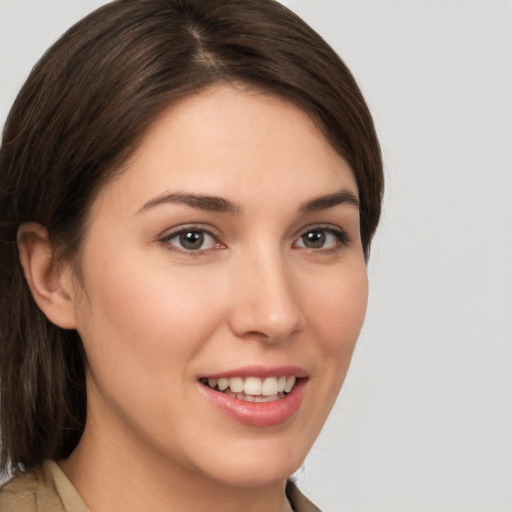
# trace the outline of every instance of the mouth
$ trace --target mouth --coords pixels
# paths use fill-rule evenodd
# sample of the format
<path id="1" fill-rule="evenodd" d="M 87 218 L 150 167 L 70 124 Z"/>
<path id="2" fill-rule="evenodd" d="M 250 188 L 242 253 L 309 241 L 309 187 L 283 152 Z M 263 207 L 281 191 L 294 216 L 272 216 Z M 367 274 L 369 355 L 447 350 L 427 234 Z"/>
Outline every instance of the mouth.
<path id="1" fill-rule="evenodd" d="M 263 379 L 255 376 L 244 377 L 240 376 L 213 378 L 203 378 L 199 379 L 203 385 L 217 392 L 244 402 L 262 403 L 279 401 L 284 398 L 293 391 L 298 381 L 303 379 L 298 378 L 294 375 L 282 375 L 269 377 Z"/>
<path id="2" fill-rule="evenodd" d="M 303 368 L 296 366 L 269 367 L 254 365 L 214 374 L 201 376 L 197 382 L 201 393 L 216 410 L 239 423 L 253 427 L 270 427 L 289 424 L 297 414 L 304 399 L 310 376 L 308 372 Z"/>

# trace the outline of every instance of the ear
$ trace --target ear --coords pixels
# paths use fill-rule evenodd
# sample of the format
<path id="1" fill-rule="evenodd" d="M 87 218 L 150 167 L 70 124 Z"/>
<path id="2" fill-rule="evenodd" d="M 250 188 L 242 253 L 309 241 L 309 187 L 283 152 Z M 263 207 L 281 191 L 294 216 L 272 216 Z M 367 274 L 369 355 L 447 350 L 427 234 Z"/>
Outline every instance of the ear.
<path id="1" fill-rule="evenodd" d="M 18 231 L 18 247 L 20 259 L 28 285 L 35 301 L 39 307 L 51 322 L 64 329 L 76 329 L 75 306 L 72 273 L 69 265 L 62 265 L 55 257 L 46 228 L 36 222 L 28 222 L 21 225 Z"/>

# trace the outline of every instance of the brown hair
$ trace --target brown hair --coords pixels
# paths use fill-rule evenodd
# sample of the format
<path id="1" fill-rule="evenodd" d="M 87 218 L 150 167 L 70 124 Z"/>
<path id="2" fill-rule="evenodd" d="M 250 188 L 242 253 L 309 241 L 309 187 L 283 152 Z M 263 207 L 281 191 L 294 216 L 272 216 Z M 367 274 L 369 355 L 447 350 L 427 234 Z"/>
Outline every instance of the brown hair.
<path id="1" fill-rule="evenodd" d="M 380 215 L 383 184 L 382 161 L 372 119 L 360 91 L 349 70 L 322 38 L 290 11 L 274 0 L 117 0 L 98 9 L 71 28 L 40 60 L 18 95 L 6 122 L 0 153 L 0 355 L 2 448 L 0 466 L 29 470 L 48 458 L 66 458 L 76 445 L 84 428 L 86 409 L 84 354 L 78 333 L 54 326 L 36 306 L 23 275 L 16 247 L 17 230 L 22 222 L 35 221 L 47 227 L 58 258 L 71 259 L 77 254 L 86 225 L 88 209 L 98 188 L 116 171 L 160 112 L 172 101 L 219 82 L 241 82 L 284 97 L 306 111 L 352 168 L 359 188 L 362 243 L 366 258 Z"/>

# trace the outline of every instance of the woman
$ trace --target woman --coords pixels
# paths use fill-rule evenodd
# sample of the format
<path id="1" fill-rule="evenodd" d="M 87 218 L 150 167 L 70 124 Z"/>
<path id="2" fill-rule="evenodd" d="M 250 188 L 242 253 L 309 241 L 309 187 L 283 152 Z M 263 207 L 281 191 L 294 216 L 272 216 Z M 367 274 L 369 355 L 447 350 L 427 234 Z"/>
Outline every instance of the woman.
<path id="1" fill-rule="evenodd" d="M 372 120 L 357 85 L 343 63 L 318 35 L 279 3 L 268 0 L 117 0 L 94 12 L 69 30 L 46 54 L 30 75 L 8 117 L 0 152 L 1 234 L 1 387 L 2 465 L 17 474 L 0 492 L 1 510 L 195 510 L 299 511 L 318 510 L 286 479 L 300 466 L 329 413 L 342 384 L 365 313 L 367 293 L 366 261 L 379 216 L 382 193 L 382 163 Z"/>

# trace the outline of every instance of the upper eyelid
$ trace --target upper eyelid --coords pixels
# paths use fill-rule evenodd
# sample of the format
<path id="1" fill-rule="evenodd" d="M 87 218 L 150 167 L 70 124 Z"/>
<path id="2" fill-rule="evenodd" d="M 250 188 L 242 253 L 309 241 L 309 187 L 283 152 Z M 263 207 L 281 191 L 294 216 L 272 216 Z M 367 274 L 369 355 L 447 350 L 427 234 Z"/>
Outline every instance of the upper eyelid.
<path id="1" fill-rule="evenodd" d="M 339 233 L 343 234 L 348 237 L 349 236 L 347 230 L 338 225 L 334 224 L 326 223 L 319 223 L 317 224 L 313 224 L 303 227 L 299 230 L 297 230 L 294 236 L 295 238 L 303 236 L 306 232 L 317 230 L 329 231 L 335 233 Z"/>
<path id="2" fill-rule="evenodd" d="M 347 242 L 351 240 L 351 236 L 344 230 L 340 228 L 336 227 L 323 227 L 315 227 L 309 228 L 301 232 L 301 234 L 297 237 L 295 237 L 295 241 L 301 238 L 306 234 L 313 231 L 321 231 L 329 233 L 343 240 L 347 241 Z"/>
<path id="3" fill-rule="evenodd" d="M 159 235 L 157 239 L 168 239 L 181 233 L 188 230 L 193 231 L 201 231 L 208 234 L 217 239 L 221 238 L 223 236 L 221 232 L 217 229 L 213 227 L 198 223 L 192 223 L 188 224 L 181 224 L 177 226 L 172 228 L 168 228 Z"/>

